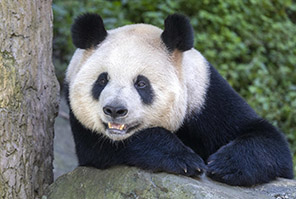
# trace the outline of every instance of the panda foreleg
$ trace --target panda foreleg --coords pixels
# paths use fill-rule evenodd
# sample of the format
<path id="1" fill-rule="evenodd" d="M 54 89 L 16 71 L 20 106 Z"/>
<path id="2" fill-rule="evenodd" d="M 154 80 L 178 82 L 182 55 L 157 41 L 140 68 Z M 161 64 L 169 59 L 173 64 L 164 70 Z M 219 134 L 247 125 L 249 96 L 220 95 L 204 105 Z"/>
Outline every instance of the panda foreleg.
<path id="1" fill-rule="evenodd" d="M 137 133 L 133 136 L 126 142 L 126 146 L 122 152 L 122 156 L 123 156 L 125 160 L 125 164 L 138 167 L 144 169 L 155 171 L 161 171 L 178 174 L 189 176 L 198 176 L 204 172 L 205 166 L 204 162 L 200 156 L 195 153 L 189 148 L 182 143 L 177 136 L 167 130 L 160 128 L 150 128 Z"/>
<path id="2" fill-rule="evenodd" d="M 91 131 L 91 130 L 87 129 L 79 122 L 70 110 L 70 119 L 71 127 L 75 144 L 76 153 L 78 160 L 79 166 L 90 166 L 95 167 L 99 169 L 105 169 L 115 165 L 121 164 L 123 162 L 122 158 L 118 156 L 118 152 L 122 149 L 121 143 L 117 144 L 113 143 L 112 141 L 100 134 Z"/>
<path id="3" fill-rule="evenodd" d="M 150 128 L 137 133 L 126 140 L 120 141 L 113 141 L 101 135 L 84 128 L 70 110 L 70 120 L 76 148 L 76 152 L 80 166 L 92 166 L 101 169 L 106 169 L 112 166 L 119 165 L 128 165 L 150 170 L 155 171 L 162 171 L 179 174 L 190 176 L 199 176 L 205 169 L 205 164 L 201 158 L 189 148 L 184 145 L 174 134 L 162 128 Z"/>
<path id="4" fill-rule="evenodd" d="M 292 161 L 287 142 L 285 140 L 282 134 L 278 132 L 275 128 L 265 121 L 261 120 L 249 126 L 248 132 L 244 133 L 228 144 L 222 147 L 215 153 L 210 156 L 208 160 L 207 171 L 207 175 L 215 180 L 232 185 L 245 186 L 249 186 L 268 182 L 278 177 L 293 178 Z"/>

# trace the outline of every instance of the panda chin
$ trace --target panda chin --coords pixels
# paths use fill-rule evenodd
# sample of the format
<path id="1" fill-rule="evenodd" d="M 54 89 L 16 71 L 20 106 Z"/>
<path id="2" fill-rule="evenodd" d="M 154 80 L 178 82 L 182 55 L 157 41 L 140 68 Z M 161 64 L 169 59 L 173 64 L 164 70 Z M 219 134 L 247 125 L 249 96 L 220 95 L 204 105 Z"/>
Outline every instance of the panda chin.
<path id="1" fill-rule="evenodd" d="M 109 124 L 105 123 L 104 124 L 106 131 L 107 136 L 111 138 L 113 140 L 120 140 L 125 139 L 131 136 L 133 130 L 139 127 L 139 124 L 128 125 L 126 124 L 120 124 L 108 122 L 108 123 Z"/>

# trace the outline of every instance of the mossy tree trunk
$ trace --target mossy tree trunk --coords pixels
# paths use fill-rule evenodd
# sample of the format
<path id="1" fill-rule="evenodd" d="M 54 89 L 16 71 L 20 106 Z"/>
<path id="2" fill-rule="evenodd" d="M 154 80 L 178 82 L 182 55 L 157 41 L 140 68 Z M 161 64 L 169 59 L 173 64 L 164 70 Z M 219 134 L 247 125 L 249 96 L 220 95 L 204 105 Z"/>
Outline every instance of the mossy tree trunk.
<path id="1" fill-rule="evenodd" d="M 54 72 L 54 68 L 51 61 L 52 49 L 52 23 L 53 19 L 51 6 L 52 0 L 20 0 L 16 1 L 8 0 L 1 0 L 0 3 L 0 198 L 18 198 L 25 199 L 40 198 L 44 190 L 53 180 L 52 166 L 53 154 L 54 119 L 57 113 L 59 87 Z"/>

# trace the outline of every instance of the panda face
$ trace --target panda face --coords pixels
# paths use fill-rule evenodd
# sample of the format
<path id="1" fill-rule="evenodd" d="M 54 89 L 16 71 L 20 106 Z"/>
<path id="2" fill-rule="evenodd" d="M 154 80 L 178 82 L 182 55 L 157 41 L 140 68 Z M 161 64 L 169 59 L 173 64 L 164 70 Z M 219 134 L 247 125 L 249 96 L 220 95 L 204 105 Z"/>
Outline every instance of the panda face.
<path id="1" fill-rule="evenodd" d="M 187 105 L 187 92 L 178 60 L 181 54 L 176 53 L 176 56 L 169 56 L 168 51 L 162 41 L 161 36 L 162 30 L 150 25 L 138 24 L 136 25 L 130 25 L 108 31 L 108 35 L 105 40 L 98 45 L 95 49 L 78 50 L 76 59 L 73 58 L 68 69 L 67 78 L 69 85 L 70 104 L 73 112 L 77 119 L 86 127 L 98 133 L 102 133 L 113 140 L 122 140 L 127 138 L 136 132 L 149 127 L 162 127 L 172 131 L 178 130 L 185 116 Z"/>
<path id="2" fill-rule="evenodd" d="M 97 80 L 93 86 L 92 91 L 93 97 L 100 102 L 103 113 L 101 111 L 101 119 L 106 129 L 105 132 L 107 136 L 113 139 L 122 138 L 128 137 L 131 132 L 141 126 L 143 113 L 140 111 L 145 105 L 149 106 L 153 103 L 154 93 L 152 87 L 148 78 L 142 75 L 139 75 L 132 80 L 126 79 L 126 84 L 122 85 L 118 84 L 115 79 L 111 78 L 107 72 L 102 72 L 99 76 Z"/>

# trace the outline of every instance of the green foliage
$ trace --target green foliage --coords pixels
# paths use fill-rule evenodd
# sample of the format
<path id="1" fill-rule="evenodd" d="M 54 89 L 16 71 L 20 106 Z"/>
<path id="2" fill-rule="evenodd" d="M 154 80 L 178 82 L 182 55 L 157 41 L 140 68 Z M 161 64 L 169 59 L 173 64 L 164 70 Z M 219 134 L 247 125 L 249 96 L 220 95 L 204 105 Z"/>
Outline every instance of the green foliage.
<path id="1" fill-rule="evenodd" d="M 296 39 L 296 5 L 290 0 L 275 1 L 271 0 L 245 0 L 241 1 L 205 0 L 181 0 L 177 1 L 171 0 L 160 1 L 152 0 L 144 0 L 140 1 L 134 0 L 109 1 L 97 0 L 82 0 L 70 1 L 54 0 L 53 8 L 54 12 L 54 60 L 58 76 L 61 81 L 63 72 L 71 57 L 74 50 L 70 36 L 70 27 L 75 17 L 83 12 L 93 12 L 98 13 L 103 17 L 106 28 L 109 29 L 132 23 L 149 23 L 163 28 L 163 21 L 167 15 L 177 12 L 188 15 L 195 30 L 195 46 L 219 71 L 259 114 L 280 128 L 287 135 L 296 161 Z"/>

